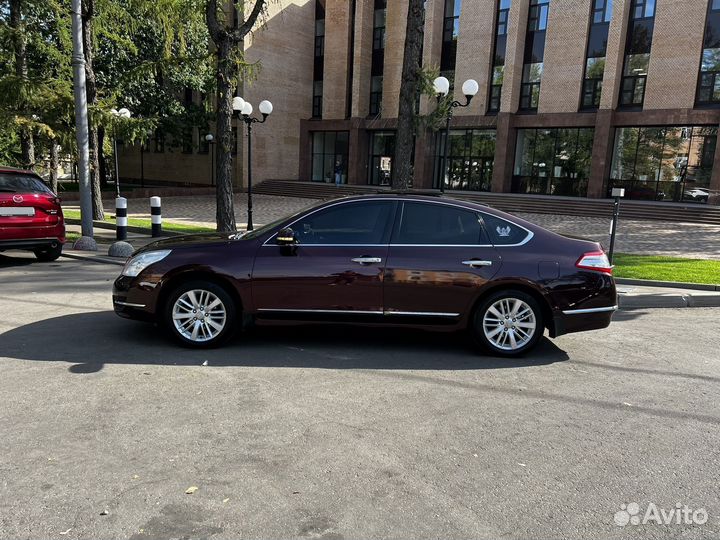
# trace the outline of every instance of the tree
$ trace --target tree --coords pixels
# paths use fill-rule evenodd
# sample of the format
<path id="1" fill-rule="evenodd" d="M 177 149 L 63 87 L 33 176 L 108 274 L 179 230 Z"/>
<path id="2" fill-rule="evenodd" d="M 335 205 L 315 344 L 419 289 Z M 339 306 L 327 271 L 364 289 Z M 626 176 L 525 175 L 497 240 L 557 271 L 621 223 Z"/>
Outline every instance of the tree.
<path id="1" fill-rule="evenodd" d="M 234 144 L 232 133 L 232 102 L 243 64 L 243 44 L 245 36 L 251 31 L 266 6 L 267 0 L 254 0 L 254 5 L 246 19 L 240 2 L 233 3 L 233 9 L 238 10 L 239 19 L 238 24 L 231 28 L 226 24 L 223 10 L 218 8 L 218 0 L 208 0 L 206 11 L 207 26 L 210 36 L 216 47 L 217 62 L 216 77 L 217 110 L 216 115 L 217 144 L 216 193 L 216 225 L 218 231 L 237 231 L 234 210 L 232 174 L 232 148 Z"/>
<path id="2" fill-rule="evenodd" d="M 415 105 L 423 79 L 421 54 L 424 32 L 424 0 L 409 0 L 400 94 L 398 121 L 395 150 L 395 157 L 393 161 L 396 167 L 392 185 L 393 189 L 406 190 L 411 185 L 413 173 L 413 165 L 410 159 L 413 149 L 416 122 Z"/>
<path id="3" fill-rule="evenodd" d="M 25 81 L 28 79 L 26 36 L 23 20 L 23 0 L 10 0 L 10 27 L 12 30 L 12 36 L 14 48 L 15 64 L 15 74 L 18 79 Z M 22 152 L 22 166 L 31 169 L 35 166 L 35 151 L 32 131 L 25 129 L 20 132 L 20 140 Z M 23 109 L 25 104 L 21 103 Z"/>

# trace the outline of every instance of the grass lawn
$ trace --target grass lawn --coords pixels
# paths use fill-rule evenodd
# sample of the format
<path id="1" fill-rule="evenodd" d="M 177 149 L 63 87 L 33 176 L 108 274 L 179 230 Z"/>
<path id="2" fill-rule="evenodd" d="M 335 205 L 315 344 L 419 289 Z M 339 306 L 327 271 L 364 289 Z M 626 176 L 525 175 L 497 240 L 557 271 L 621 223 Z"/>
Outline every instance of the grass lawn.
<path id="1" fill-rule="evenodd" d="M 163 220 L 163 230 L 185 233 L 215 232 L 214 228 L 186 224 Z M 140 227 L 150 229 L 151 227 L 151 223 L 150 219 L 132 218 L 128 218 L 128 226 Z M 64 216 L 71 219 L 81 219 L 80 211 L 74 210 L 63 210 Z M 115 225 L 115 218 L 106 217 L 105 222 Z"/>
<path id="2" fill-rule="evenodd" d="M 614 272 L 614 277 L 705 284 L 720 284 L 720 261 L 714 260 L 693 259 L 661 256 L 654 256 L 623 254 L 617 253 L 614 258 L 615 267 Z"/>

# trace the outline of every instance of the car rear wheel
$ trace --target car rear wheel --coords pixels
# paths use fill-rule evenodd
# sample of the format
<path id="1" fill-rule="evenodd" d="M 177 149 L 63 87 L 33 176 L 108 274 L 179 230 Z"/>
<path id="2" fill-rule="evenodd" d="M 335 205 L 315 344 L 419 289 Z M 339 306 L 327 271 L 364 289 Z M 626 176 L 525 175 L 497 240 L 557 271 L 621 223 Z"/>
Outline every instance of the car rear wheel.
<path id="1" fill-rule="evenodd" d="M 221 286 L 209 281 L 193 281 L 182 284 L 171 293 L 166 304 L 165 313 L 165 325 L 175 339 L 185 346 L 196 348 L 210 348 L 218 346 L 227 340 L 235 332 L 236 310 L 233 299 Z"/>
<path id="2" fill-rule="evenodd" d="M 521 355 L 534 347 L 543 335 L 544 328 L 541 309 L 537 301 L 531 296 L 521 291 L 506 290 L 497 292 L 484 299 L 477 308 L 473 320 L 473 332 L 476 340 L 484 350 L 498 356 L 511 357 Z"/>
<path id="3" fill-rule="evenodd" d="M 62 244 L 58 243 L 54 244 L 45 248 L 35 250 L 34 253 L 37 259 L 41 262 L 51 262 L 57 260 L 60 256 L 62 252 Z"/>

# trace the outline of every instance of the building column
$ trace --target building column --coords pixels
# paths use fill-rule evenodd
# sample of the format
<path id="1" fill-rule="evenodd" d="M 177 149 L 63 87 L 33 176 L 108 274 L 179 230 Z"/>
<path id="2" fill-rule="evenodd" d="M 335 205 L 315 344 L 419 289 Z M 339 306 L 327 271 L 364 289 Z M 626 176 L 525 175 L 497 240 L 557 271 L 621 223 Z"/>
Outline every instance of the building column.
<path id="1" fill-rule="evenodd" d="M 396 1 L 387 1 L 386 20 L 386 44 L 384 54 L 382 102 L 381 110 L 383 118 L 396 118 L 399 113 L 399 102 L 401 82 L 408 11 L 408 1 L 400 2 Z"/>
<path id="2" fill-rule="evenodd" d="M 363 185 L 367 184 L 367 174 L 368 134 L 361 126 L 361 122 L 356 119 L 352 121 L 349 130 L 348 169 L 348 185 Z"/>
<path id="3" fill-rule="evenodd" d="M 356 10 L 354 58 L 354 73 L 352 89 L 352 117 L 367 117 L 369 109 L 369 102 L 372 58 L 373 34 L 374 0 L 357 0 Z"/>
<path id="4" fill-rule="evenodd" d="M 501 112 L 514 113 L 518 111 L 523 68 L 525 39 L 527 31 L 529 4 L 530 0 L 514 0 L 509 11 L 506 56 L 501 101 Z"/>
<path id="5" fill-rule="evenodd" d="M 350 68 L 348 64 L 350 44 L 351 9 L 352 3 L 346 0 L 330 0 L 326 1 L 325 46 L 323 80 L 323 119 L 346 119 L 348 88 L 348 73 Z"/>
<path id="6" fill-rule="evenodd" d="M 610 176 L 613 154 L 614 142 L 613 115 L 613 111 L 608 109 L 599 109 L 596 114 L 596 121 L 594 131 L 593 146 L 591 162 L 591 170 L 588 185 L 587 198 L 605 198 L 606 179 Z"/>
<path id="7" fill-rule="evenodd" d="M 609 27 L 606 51 L 606 58 L 600 107 L 602 109 L 613 109 L 618 102 L 624 62 L 624 55 L 628 24 L 632 0 L 614 0 L 612 20 Z"/>
<path id="8" fill-rule="evenodd" d="M 497 116 L 496 145 L 491 192 L 507 193 L 511 191 L 514 164 L 516 141 L 516 130 L 513 125 L 513 115 L 505 112 L 500 112 Z"/>

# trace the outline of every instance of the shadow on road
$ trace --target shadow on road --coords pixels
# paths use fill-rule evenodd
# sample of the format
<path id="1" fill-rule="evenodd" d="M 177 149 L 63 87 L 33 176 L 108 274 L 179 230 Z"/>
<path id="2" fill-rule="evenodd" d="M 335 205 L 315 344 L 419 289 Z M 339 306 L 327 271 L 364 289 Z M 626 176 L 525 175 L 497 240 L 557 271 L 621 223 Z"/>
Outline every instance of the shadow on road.
<path id="1" fill-rule="evenodd" d="M 73 363 L 69 371 L 80 374 L 99 372 L 105 364 L 199 365 L 206 361 L 213 366 L 301 367 L 344 369 L 432 369 L 443 370 L 515 368 L 550 364 L 567 360 L 567 354 L 547 339 L 542 340 L 538 348 L 526 358 L 511 360 L 480 355 L 466 333 L 434 333 L 408 329 L 366 328 L 339 326 L 258 327 L 249 329 L 219 350 L 192 350 L 178 346 L 160 329 L 149 324 L 121 320 L 110 311 L 68 315 L 39 321 L 5 332 L 2 336 L 2 355 L 12 358 L 37 361 L 63 361 Z"/>

